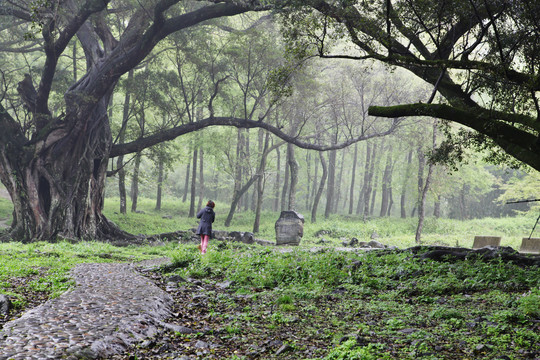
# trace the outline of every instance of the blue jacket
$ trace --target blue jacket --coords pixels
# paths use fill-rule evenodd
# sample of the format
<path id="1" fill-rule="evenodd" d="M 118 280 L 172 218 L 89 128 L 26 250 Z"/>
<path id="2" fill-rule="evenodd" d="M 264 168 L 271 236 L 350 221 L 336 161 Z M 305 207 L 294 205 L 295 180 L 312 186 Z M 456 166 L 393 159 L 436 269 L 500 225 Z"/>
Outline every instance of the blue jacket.
<path id="1" fill-rule="evenodd" d="M 211 207 L 207 206 L 199 211 L 196 216 L 201 219 L 198 227 L 196 233 L 198 235 L 207 235 L 212 236 L 212 224 L 215 219 L 215 213 Z"/>

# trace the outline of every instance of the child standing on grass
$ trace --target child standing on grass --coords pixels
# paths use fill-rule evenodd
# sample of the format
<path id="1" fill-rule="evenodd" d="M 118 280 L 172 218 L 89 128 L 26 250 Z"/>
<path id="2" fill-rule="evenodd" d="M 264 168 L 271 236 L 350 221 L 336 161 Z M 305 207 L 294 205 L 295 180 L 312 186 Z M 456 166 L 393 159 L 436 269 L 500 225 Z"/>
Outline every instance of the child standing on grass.
<path id="1" fill-rule="evenodd" d="M 198 248 L 202 254 L 205 254 L 208 246 L 209 239 L 212 234 L 212 224 L 215 219 L 215 214 L 213 210 L 215 203 L 211 200 L 209 200 L 205 208 L 201 209 L 196 216 L 201 219 L 198 226 L 196 234 L 201 236 L 201 243 Z"/>

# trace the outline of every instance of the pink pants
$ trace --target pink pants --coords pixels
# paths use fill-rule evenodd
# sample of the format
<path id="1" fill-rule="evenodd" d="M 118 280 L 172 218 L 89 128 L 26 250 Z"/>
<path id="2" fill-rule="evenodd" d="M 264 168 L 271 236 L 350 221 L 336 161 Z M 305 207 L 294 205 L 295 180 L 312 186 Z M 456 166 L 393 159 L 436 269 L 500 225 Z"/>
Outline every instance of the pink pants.
<path id="1" fill-rule="evenodd" d="M 208 246 L 209 240 L 209 235 L 205 235 L 201 234 L 200 236 L 201 238 L 201 253 L 204 254 L 205 254 Z"/>

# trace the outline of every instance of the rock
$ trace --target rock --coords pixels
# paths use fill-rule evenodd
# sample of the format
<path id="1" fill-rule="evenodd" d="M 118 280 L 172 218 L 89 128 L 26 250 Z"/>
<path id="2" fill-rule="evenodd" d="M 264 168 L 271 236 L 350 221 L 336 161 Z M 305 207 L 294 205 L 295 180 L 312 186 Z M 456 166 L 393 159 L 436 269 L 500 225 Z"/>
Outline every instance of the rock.
<path id="1" fill-rule="evenodd" d="M 287 344 L 283 344 L 276 352 L 275 355 L 278 356 L 288 351 L 292 350 L 292 347 Z"/>
<path id="2" fill-rule="evenodd" d="M 232 281 L 224 281 L 226 282 L 217 283 L 216 286 L 217 287 L 221 289 L 226 289 L 230 287 L 230 286 L 234 284 L 234 282 Z"/>
<path id="3" fill-rule="evenodd" d="M 376 239 L 380 237 L 376 231 L 372 231 L 374 232 L 372 233 L 370 238 L 373 240 L 374 239 Z"/>
<path id="4" fill-rule="evenodd" d="M 212 238 L 214 239 L 221 240 L 227 239 L 225 238 L 229 237 L 229 233 L 228 231 L 218 230 L 213 230 L 212 234 Z"/>
<path id="5" fill-rule="evenodd" d="M 324 238 L 322 238 L 316 243 L 319 244 L 326 244 L 330 242 L 330 241 Z"/>
<path id="6" fill-rule="evenodd" d="M 255 239 L 255 242 L 260 245 L 263 246 L 273 246 L 276 245 L 272 242 L 265 240 L 259 239 Z"/>
<path id="7" fill-rule="evenodd" d="M 166 329 L 172 331 L 176 333 L 185 334 L 192 334 L 196 332 L 196 331 L 184 326 L 173 324 L 162 322 L 161 325 Z"/>
<path id="8" fill-rule="evenodd" d="M 252 244 L 255 242 L 254 238 L 254 234 L 250 232 L 245 232 L 242 234 L 241 241 L 242 242 L 246 244 Z"/>
<path id="9" fill-rule="evenodd" d="M 366 248 L 369 247 L 368 243 L 363 241 L 361 242 L 359 242 L 358 246 L 362 248 Z"/>
<path id="10" fill-rule="evenodd" d="M 353 237 L 350 242 L 350 246 L 358 246 L 359 242 L 359 240 L 357 238 Z"/>
<path id="11" fill-rule="evenodd" d="M 187 282 L 187 280 L 178 275 L 173 275 L 168 278 L 167 277 L 167 282 L 175 283 L 186 282 Z"/>
<path id="12" fill-rule="evenodd" d="M 197 349 L 207 349 L 209 348 L 209 344 L 203 341 L 199 340 L 195 343 L 194 347 Z"/>
<path id="13" fill-rule="evenodd" d="M 276 241 L 276 245 L 292 245 L 296 246 L 300 244 L 301 239 L 303 236 L 304 219 L 303 215 L 294 211 L 282 211 L 279 219 L 275 222 Z"/>
<path id="14" fill-rule="evenodd" d="M 174 218 L 170 215 L 163 215 L 162 218 L 165 219 L 171 219 Z"/>
<path id="15" fill-rule="evenodd" d="M 10 311 L 12 307 L 12 304 L 8 297 L 6 295 L 0 294 L 0 314 L 3 315 L 7 315 Z"/>
<path id="16" fill-rule="evenodd" d="M 367 245 L 372 248 L 385 248 L 385 246 L 381 243 L 375 240 L 370 240 Z"/>

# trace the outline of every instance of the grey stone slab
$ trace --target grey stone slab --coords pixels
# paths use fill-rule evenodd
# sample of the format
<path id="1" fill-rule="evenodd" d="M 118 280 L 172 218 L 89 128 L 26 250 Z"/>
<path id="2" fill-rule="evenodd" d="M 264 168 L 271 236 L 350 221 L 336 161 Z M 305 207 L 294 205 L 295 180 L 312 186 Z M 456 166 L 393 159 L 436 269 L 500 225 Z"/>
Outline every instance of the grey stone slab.
<path id="1" fill-rule="evenodd" d="M 500 246 L 501 242 L 501 237 L 499 236 L 475 236 L 472 249 L 479 249 L 488 246 L 496 246 L 496 247 Z"/>

